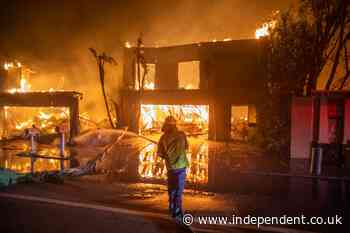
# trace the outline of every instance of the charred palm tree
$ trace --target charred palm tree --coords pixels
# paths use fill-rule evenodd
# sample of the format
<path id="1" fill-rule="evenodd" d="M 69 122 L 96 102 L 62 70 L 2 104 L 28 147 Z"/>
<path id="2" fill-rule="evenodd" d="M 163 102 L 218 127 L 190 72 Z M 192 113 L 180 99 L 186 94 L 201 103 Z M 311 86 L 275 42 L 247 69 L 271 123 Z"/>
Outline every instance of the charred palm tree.
<path id="1" fill-rule="evenodd" d="M 145 85 L 146 77 L 148 73 L 148 69 L 146 59 L 145 60 L 143 45 L 142 36 L 141 34 L 137 40 L 137 46 L 135 51 L 137 70 L 136 69 L 137 75 L 137 81 L 136 79 L 138 90 L 138 102 L 136 108 L 136 113 L 137 125 L 140 121 L 141 114 L 140 109 L 140 102 L 142 98 Z M 141 75 L 141 66 L 143 68 L 143 72 Z"/>
<path id="2" fill-rule="evenodd" d="M 102 54 L 98 54 L 96 50 L 92 48 L 89 48 L 90 52 L 92 53 L 96 60 L 98 67 L 99 71 L 99 75 L 101 87 L 102 92 L 108 117 L 110 124 L 112 128 L 116 128 L 116 126 L 112 119 L 107 97 L 105 87 L 105 72 L 104 67 L 105 63 L 111 64 L 113 65 L 117 65 L 117 63 L 113 57 L 107 55 L 103 52 Z"/>

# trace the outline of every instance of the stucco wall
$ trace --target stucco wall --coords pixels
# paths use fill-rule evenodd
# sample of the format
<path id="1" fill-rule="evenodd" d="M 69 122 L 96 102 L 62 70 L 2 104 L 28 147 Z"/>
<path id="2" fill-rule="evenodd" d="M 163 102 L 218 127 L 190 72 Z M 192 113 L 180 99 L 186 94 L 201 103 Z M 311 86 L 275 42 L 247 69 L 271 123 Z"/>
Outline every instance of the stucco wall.
<path id="1" fill-rule="evenodd" d="M 300 97 L 294 97 L 292 101 L 291 122 L 291 158 L 301 159 L 305 159 L 309 158 L 310 150 L 310 144 L 312 140 L 313 110 L 313 103 L 312 98 Z"/>

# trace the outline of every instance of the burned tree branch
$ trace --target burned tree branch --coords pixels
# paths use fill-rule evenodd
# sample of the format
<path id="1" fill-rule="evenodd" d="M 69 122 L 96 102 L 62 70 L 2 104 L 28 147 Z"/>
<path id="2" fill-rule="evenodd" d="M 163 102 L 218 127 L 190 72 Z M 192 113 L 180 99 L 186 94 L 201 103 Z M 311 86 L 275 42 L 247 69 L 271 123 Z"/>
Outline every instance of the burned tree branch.
<path id="1" fill-rule="evenodd" d="M 345 42 L 344 47 L 344 63 L 346 72 L 345 76 L 344 76 L 341 84 L 340 87 L 341 91 L 344 88 L 347 81 L 350 75 L 348 56 L 347 45 Z"/>

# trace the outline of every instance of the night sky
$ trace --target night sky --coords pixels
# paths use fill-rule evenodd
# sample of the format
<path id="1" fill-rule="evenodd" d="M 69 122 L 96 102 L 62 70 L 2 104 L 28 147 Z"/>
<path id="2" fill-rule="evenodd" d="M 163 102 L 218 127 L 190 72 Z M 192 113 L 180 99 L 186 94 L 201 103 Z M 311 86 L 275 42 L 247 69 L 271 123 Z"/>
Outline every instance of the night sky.
<path id="1" fill-rule="evenodd" d="M 287 9 L 294 0 L 178 0 L 150 0 L 138 1 L 134 0 L 122 1 L 96 1 L 68 0 L 52 1 L 30 0 L 24 1 L 2 0 L 0 10 L 0 28 L 1 32 L 0 41 L 0 56 L 5 57 L 15 58 L 33 67 L 37 71 L 36 78 L 38 86 L 51 84 L 65 88 L 83 91 L 86 97 L 83 106 L 94 107 L 96 104 L 94 96 L 98 82 L 96 67 L 88 49 L 90 47 L 105 51 L 115 57 L 122 64 L 122 48 L 126 40 L 132 42 L 142 33 L 145 45 L 164 45 L 179 44 L 228 38 L 236 39 L 253 38 L 255 30 L 272 12 L 278 9 L 283 10 Z M 115 79 L 120 79 L 121 73 L 121 66 L 113 68 L 109 78 L 110 95 L 113 95 Z M 64 76 L 64 84 L 59 80 Z M 93 92 L 90 87 L 95 87 Z"/>

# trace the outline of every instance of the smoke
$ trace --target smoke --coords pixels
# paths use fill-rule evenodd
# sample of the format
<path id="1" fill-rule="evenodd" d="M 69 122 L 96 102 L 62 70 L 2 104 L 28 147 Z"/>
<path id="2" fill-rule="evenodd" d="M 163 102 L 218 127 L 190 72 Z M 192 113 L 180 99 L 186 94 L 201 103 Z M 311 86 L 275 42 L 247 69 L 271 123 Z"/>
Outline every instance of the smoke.
<path id="1" fill-rule="evenodd" d="M 91 47 L 106 52 L 118 61 L 119 67 L 108 66 L 106 75 L 108 93 L 111 98 L 116 98 L 122 77 L 123 49 L 125 41 L 135 42 L 141 32 L 146 46 L 159 46 L 180 44 L 228 38 L 236 39 L 253 38 L 255 29 L 273 10 L 287 8 L 293 0 L 268 0 L 264 1 L 256 0 L 247 1 L 243 0 L 161 0 L 95 1 L 71 0 L 53 1 L 25 1 L 14 0 L 3 1 L 0 16 L 0 55 L 15 58 L 32 67 L 37 73 L 33 78 L 33 87 L 40 89 L 52 87 L 83 92 L 82 111 L 88 111 L 92 116 L 99 117 L 104 116 L 103 100 L 100 89 L 96 62 L 87 49 Z"/>

